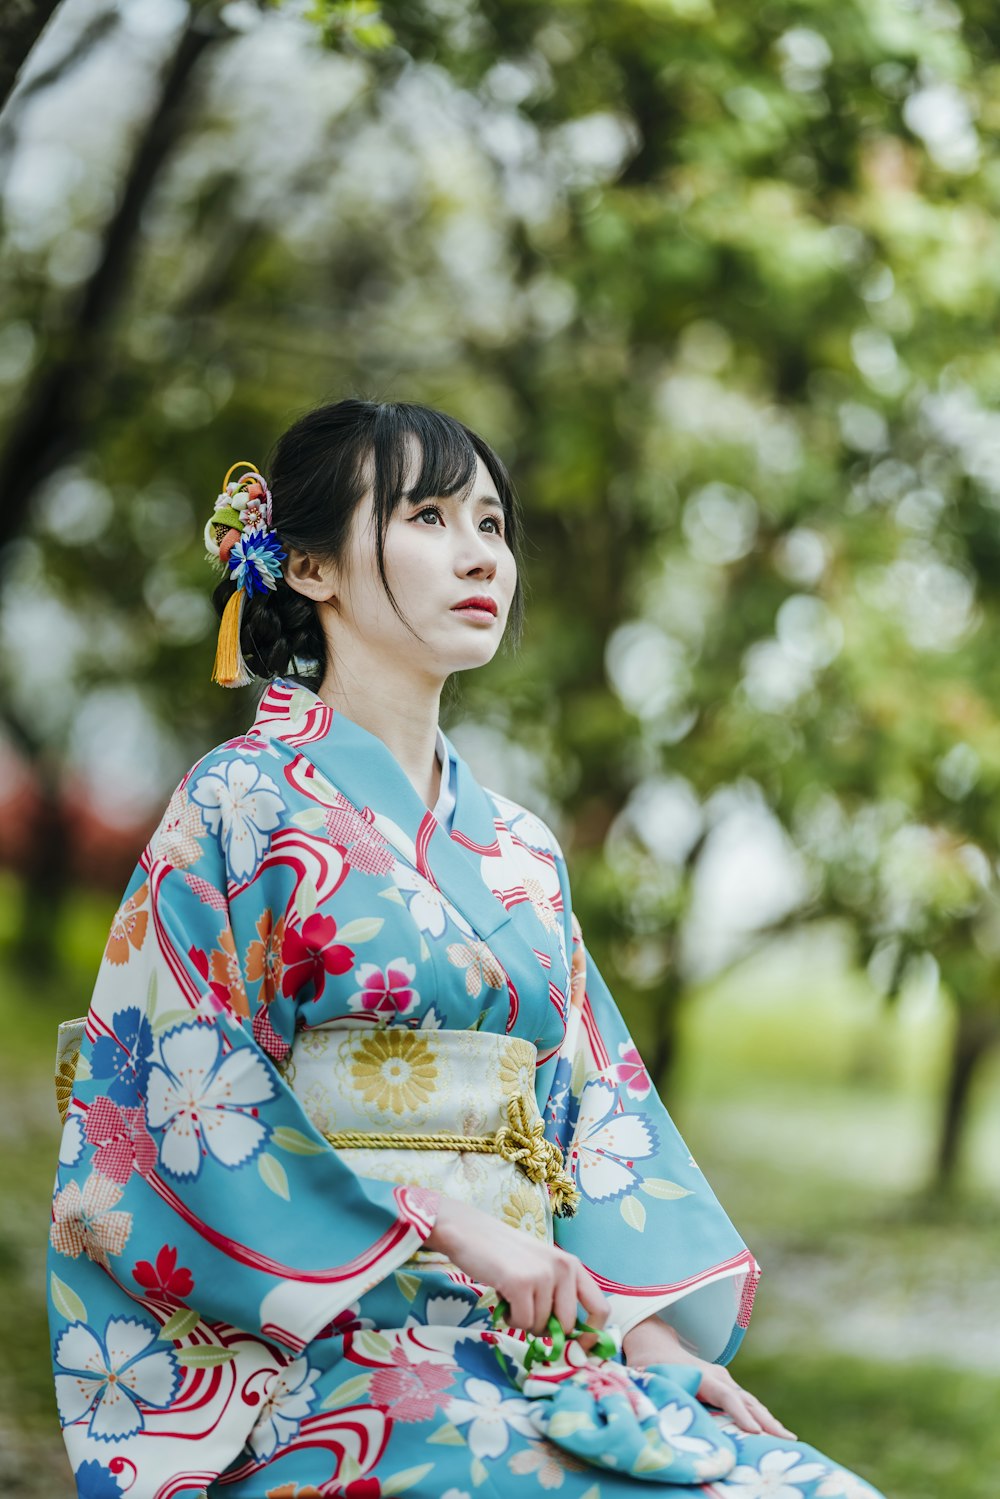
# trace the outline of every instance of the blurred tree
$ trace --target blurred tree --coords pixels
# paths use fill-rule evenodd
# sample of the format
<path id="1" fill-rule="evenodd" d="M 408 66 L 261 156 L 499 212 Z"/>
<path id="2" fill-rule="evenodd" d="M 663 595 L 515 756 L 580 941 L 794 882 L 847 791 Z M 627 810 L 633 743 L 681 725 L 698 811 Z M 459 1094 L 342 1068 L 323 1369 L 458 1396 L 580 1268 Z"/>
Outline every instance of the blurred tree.
<path id="1" fill-rule="evenodd" d="M 242 723 L 246 708 L 207 683 L 208 589 L 197 539 L 221 453 L 254 458 L 299 408 L 349 388 L 439 402 L 486 430 L 510 459 L 529 505 L 533 621 L 524 649 L 463 682 L 465 716 L 524 749 L 573 845 L 576 902 L 590 944 L 640 1027 L 661 1083 L 674 1057 L 677 1013 L 698 961 L 732 957 L 734 940 L 694 953 L 691 911 L 723 829 L 747 809 L 780 822 L 798 855 L 795 919 L 842 915 L 887 992 L 928 952 L 957 1005 L 955 1056 L 942 1125 L 940 1172 L 950 1174 L 974 1071 L 998 1027 L 994 781 L 1000 762 L 994 673 L 1000 485 L 995 449 L 997 269 L 996 28 L 981 9 L 934 2 L 770 3 L 738 15 L 702 0 L 317 4 L 307 17 L 228 6 L 222 23 L 247 29 L 207 58 L 198 89 L 176 105 L 173 143 L 134 191 L 122 276 L 106 287 L 86 359 L 67 353 L 64 337 L 113 243 L 114 214 L 97 214 L 94 200 L 127 201 L 141 135 L 31 237 L 15 190 L 5 193 L 2 277 L 16 316 L 0 344 L 0 382 L 71 385 L 52 432 L 11 400 L 2 412 L 6 480 L 31 500 L 19 537 L 4 552 L 7 713 L 63 762 L 96 689 L 134 681 L 164 745 L 163 771 Z M 9 649 L 44 612 L 88 625 L 47 664 L 61 695 L 39 713 L 47 675 L 25 682 Z M 72 261 L 81 232 L 99 242 L 86 275 Z M 19 155 L 41 117 L 45 100 L 25 107 Z M 92 165 L 103 147 L 76 143 Z"/>
<path id="2" fill-rule="evenodd" d="M 12 91 L 19 70 L 56 7 L 58 0 L 9 0 L 0 14 L 0 109 L 4 104 Z"/>

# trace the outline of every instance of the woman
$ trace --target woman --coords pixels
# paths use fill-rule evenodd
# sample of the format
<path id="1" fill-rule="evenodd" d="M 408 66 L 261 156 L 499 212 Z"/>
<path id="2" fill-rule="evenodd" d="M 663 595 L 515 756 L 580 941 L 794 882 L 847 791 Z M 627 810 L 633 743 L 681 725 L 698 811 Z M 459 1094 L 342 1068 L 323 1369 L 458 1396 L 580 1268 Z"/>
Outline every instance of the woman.
<path id="1" fill-rule="evenodd" d="M 441 690 L 451 673 L 484 665 L 521 621 L 518 505 L 503 463 L 462 423 L 423 406 L 345 400 L 307 414 L 279 439 L 267 483 L 252 469 L 224 485 L 205 532 L 210 553 L 227 569 L 215 596 L 222 616 L 215 679 L 227 685 L 267 679 L 252 726 L 202 757 L 181 780 L 134 872 L 113 925 L 78 1051 L 61 1065 L 65 1121 L 51 1232 L 51 1318 L 58 1405 L 80 1496 L 185 1497 L 469 1499 L 472 1493 L 622 1499 L 642 1492 L 798 1499 L 874 1496 L 876 1490 L 798 1440 L 726 1371 L 747 1323 L 759 1270 L 673 1127 L 581 937 L 562 851 L 545 823 L 480 783 L 437 725 Z"/>

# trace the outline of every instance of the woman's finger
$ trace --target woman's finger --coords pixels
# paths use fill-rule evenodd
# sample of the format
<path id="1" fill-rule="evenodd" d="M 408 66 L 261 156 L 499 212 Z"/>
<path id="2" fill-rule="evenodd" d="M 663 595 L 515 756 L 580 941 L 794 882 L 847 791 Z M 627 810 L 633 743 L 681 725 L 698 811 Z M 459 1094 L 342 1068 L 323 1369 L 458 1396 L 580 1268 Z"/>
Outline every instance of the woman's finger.
<path id="1" fill-rule="evenodd" d="M 747 1403 L 743 1391 L 734 1383 L 727 1386 L 720 1384 L 713 1389 L 706 1391 L 712 1403 L 730 1415 L 741 1428 L 755 1434 L 761 1434 L 763 1429 Z"/>
<path id="2" fill-rule="evenodd" d="M 597 1327 L 603 1327 L 607 1321 L 611 1310 L 610 1302 L 595 1279 L 581 1263 L 577 1261 L 575 1295 L 588 1314 L 587 1320 Z"/>
<path id="3" fill-rule="evenodd" d="M 572 1334 L 577 1318 L 577 1291 L 575 1276 L 566 1275 L 559 1278 L 556 1288 L 554 1302 L 554 1314 L 567 1336 Z"/>
<path id="4" fill-rule="evenodd" d="M 782 1424 L 759 1399 L 744 1390 L 745 1397 L 765 1430 L 772 1434 L 781 1436 L 797 1441 L 797 1436 Z"/>

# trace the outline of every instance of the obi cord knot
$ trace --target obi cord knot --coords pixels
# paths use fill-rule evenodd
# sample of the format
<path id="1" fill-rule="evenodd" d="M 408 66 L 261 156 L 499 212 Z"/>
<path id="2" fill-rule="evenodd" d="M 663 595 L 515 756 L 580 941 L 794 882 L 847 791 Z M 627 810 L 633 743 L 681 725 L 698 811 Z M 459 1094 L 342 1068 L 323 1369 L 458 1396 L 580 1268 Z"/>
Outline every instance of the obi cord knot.
<path id="1" fill-rule="evenodd" d="M 573 1216 L 579 1201 L 579 1193 L 564 1168 L 561 1152 L 555 1145 L 544 1137 L 544 1124 L 540 1118 L 531 1119 L 526 1098 L 521 1094 L 512 1094 L 507 1103 L 508 1123 L 497 1130 L 494 1136 L 496 1153 L 515 1164 L 534 1184 L 544 1182 L 548 1185 L 553 1213 L 557 1216 Z"/>
<path id="2" fill-rule="evenodd" d="M 547 1184 L 553 1215 L 561 1217 L 573 1216 L 579 1201 L 579 1193 L 564 1168 L 560 1150 L 543 1136 L 544 1125 L 541 1119 L 531 1120 L 529 1100 L 523 1095 L 514 1093 L 507 1101 L 508 1122 L 490 1135 L 465 1135 L 451 1131 L 422 1132 L 349 1130 L 323 1133 L 325 1139 L 336 1149 L 405 1149 L 425 1151 L 454 1151 L 462 1153 L 496 1154 L 515 1165 L 534 1184 Z"/>
<path id="3" fill-rule="evenodd" d="M 224 687 L 246 686 L 254 680 L 240 649 L 240 633 L 244 601 L 256 593 L 265 598 L 275 590 L 285 556 L 272 523 L 272 496 L 265 480 L 252 462 L 241 460 L 229 467 L 203 532 L 208 561 L 222 563 L 236 585 L 222 615 L 212 679 Z M 237 479 L 230 476 L 240 467 L 249 470 Z"/>

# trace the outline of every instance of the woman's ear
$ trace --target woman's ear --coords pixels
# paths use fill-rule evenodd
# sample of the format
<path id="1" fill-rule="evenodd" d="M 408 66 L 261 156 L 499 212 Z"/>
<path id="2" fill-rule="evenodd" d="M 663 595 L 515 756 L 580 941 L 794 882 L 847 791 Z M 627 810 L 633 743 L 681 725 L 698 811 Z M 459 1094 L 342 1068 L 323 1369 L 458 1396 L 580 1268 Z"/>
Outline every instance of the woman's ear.
<path id="1" fill-rule="evenodd" d="M 317 602 L 331 601 L 335 597 L 337 568 L 333 562 L 319 560 L 289 544 L 286 548 L 288 555 L 283 571 L 287 584 L 296 591 Z"/>

